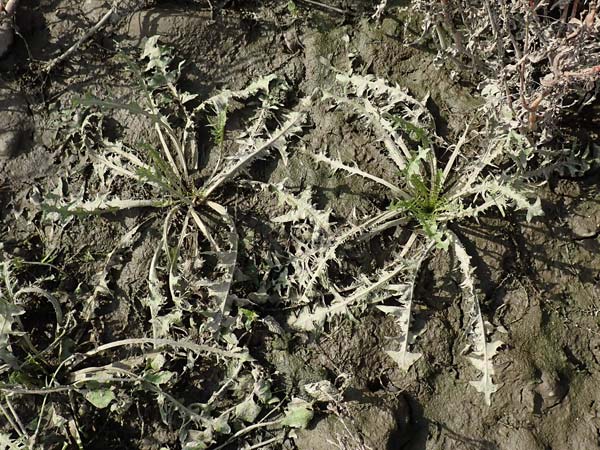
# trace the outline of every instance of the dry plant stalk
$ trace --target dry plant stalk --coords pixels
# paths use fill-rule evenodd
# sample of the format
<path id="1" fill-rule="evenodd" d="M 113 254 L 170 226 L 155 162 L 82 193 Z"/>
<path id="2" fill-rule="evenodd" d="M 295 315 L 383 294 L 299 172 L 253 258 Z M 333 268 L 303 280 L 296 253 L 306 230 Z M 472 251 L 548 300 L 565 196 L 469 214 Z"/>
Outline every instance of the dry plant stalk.
<path id="1" fill-rule="evenodd" d="M 438 58 L 451 60 L 462 70 L 470 70 L 485 84 L 495 86 L 503 95 L 503 104 L 512 110 L 510 115 L 500 114 L 497 119 L 512 127 L 521 125 L 531 136 L 536 150 L 546 145 L 558 147 L 558 151 L 552 153 L 556 161 L 547 162 L 548 153 L 540 154 L 538 164 L 550 164 L 562 170 L 573 168 L 585 150 L 571 153 L 566 161 L 561 150 L 567 146 L 562 142 L 572 137 L 568 134 L 571 126 L 563 123 L 568 114 L 579 111 L 594 102 L 600 80 L 600 19 L 597 14 L 597 0 L 556 2 L 535 1 L 523 2 L 508 0 L 493 2 L 486 0 L 447 0 L 432 3 L 419 0 L 413 5 L 423 14 L 422 30 L 432 37 L 438 49 Z M 578 161 L 583 170 L 587 167 L 584 161 Z M 489 109 L 491 117 L 499 112 Z"/>
<path id="2" fill-rule="evenodd" d="M 6 2 L 0 1 L 0 13 L 2 13 L 3 12 L 6 16 L 11 17 L 15 14 L 19 1 L 20 0 L 9 0 Z"/>

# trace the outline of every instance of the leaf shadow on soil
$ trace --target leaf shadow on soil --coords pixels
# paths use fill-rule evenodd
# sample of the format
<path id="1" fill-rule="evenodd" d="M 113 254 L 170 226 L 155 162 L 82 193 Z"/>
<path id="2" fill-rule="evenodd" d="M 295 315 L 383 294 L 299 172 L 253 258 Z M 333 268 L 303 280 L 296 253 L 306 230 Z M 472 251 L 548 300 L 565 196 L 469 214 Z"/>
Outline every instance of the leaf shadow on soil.
<path id="1" fill-rule="evenodd" d="M 436 423 L 441 428 L 440 432 L 448 437 L 454 441 L 462 444 L 463 448 L 467 450 L 499 450 L 499 447 L 495 444 L 487 440 L 473 439 L 463 435 L 451 429 L 447 425 Z"/>
<path id="2" fill-rule="evenodd" d="M 426 450 L 428 438 L 432 435 L 442 435 L 459 444 L 466 450 L 500 450 L 497 445 L 487 440 L 470 438 L 453 430 L 445 424 L 439 422 L 434 420 L 430 420 L 425 417 L 423 409 L 421 405 L 416 399 L 411 396 L 405 395 L 410 408 L 411 420 L 411 436 L 407 442 L 402 443 L 399 439 L 391 441 L 388 449 L 417 450 Z"/>
<path id="3" fill-rule="evenodd" d="M 512 276 L 529 278 L 535 287 L 541 291 L 550 292 L 559 283 L 552 283 L 547 280 L 541 280 L 536 274 L 535 266 L 540 265 L 560 271 L 577 271 L 579 278 L 583 280 L 593 278 L 594 274 L 591 268 L 575 262 L 566 263 L 557 259 L 547 248 L 548 242 L 553 242 L 553 248 L 562 244 L 578 243 L 560 230 L 556 233 L 548 229 L 548 225 L 541 221 L 528 223 L 511 221 L 492 225 L 488 223 L 470 224 L 461 224 L 456 231 L 473 260 L 483 291 L 488 295 L 498 288 L 499 283 L 494 281 L 492 270 L 485 261 L 486 257 L 498 261 L 498 269 Z M 482 240 L 492 243 L 496 247 L 489 249 L 482 249 L 477 242 Z M 535 241 L 531 239 L 531 235 L 537 235 Z"/>

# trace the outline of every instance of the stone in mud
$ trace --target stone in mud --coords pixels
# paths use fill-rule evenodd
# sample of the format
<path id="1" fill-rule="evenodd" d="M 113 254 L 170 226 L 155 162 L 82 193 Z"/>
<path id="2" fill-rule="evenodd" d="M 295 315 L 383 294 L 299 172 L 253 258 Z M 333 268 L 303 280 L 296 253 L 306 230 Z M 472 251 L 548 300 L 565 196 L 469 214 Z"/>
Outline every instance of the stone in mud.
<path id="1" fill-rule="evenodd" d="M 25 143 L 27 134 L 31 129 L 31 123 L 26 100 L 19 93 L 5 87 L 0 87 L 0 159 L 6 159 L 17 155 L 21 149 L 20 147 Z"/>
<path id="2" fill-rule="evenodd" d="M 384 450 L 391 448 L 397 448 L 397 436 L 403 434 L 410 412 L 404 400 L 395 409 L 386 404 L 382 398 L 364 398 L 360 401 L 349 401 L 340 405 L 340 410 L 346 412 L 341 414 L 333 414 L 317 422 L 312 429 L 298 430 L 295 442 L 298 450 L 331 450 L 333 443 L 342 446 L 339 448 L 368 448 Z"/>
<path id="3" fill-rule="evenodd" d="M 568 219 L 568 225 L 574 236 L 580 239 L 591 238 L 597 235 L 600 231 L 600 203 L 597 201 L 585 201 L 577 206 Z"/>
<path id="4" fill-rule="evenodd" d="M 539 394 L 543 402 L 544 410 L 555 406 L 563 400 L 568 391 L 568 387 L 560 381 L 556 375 L 549 374 L 548 372 L 542 372 L 541 378 L 542 382 L 534 390 Z"/>

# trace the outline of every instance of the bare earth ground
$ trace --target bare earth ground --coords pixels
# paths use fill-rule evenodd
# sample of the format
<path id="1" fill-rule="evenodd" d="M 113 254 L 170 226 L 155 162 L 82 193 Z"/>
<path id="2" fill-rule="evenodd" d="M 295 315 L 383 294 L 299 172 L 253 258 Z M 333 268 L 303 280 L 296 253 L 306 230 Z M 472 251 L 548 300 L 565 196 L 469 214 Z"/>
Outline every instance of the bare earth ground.
<path id="1" fill-rule="evenodd" d="M 447 253 L 437 253 L 427 261 L 419 280 L 416 319 L 426 325 L 418 345 L 425 356 L 405 375 L 383 351 L 386 336 L 393 334 L 394 323 L 376 310 L 366 310 L 361 318 L 336 321 L 318 338 L 297 335 L 285 342 L 267 330 L 250 347 L 276 371 L 281 389 L 294 390 L 312 381 L 345 377 L 350 381 L 343 404 L 348 429 L 325 410 L 314 418 L 309 429 L 296 432 L 297 437 L 271 448 L 330 449 L 330 441 L 345 435 L 348 449 L 358 435 L 371 449 L 600 450 L 600 256 L 600 174 L 592 172 L 578 179 L 553 179 L 538 188 L 546 215 L 527 224 L 521 216 L 489 217 L 456 227 L 474 258 L 482 290 L 484 313 L 505 345 L 496 359 L 498 381 L 503 384 L 489 408 L 467 383 L 470 367 L 461 353 L 465 344 L 458 278 Z M 3 79 L 1 123 L 17 120 L 20 143 L 11 156 L 0 161 L 0 238 L 7 253 L 34 261 L 54 251 L 46 246 L 49 233 L 61 233 L 55 262 L 65 273 L 57 288 L 67 293 L 93 285 L 93 276 L 121 236 L 139 217 L 96 217 L 70 223 L 63 229 L 40 228 L 32 198 L 33 191 L 51 192 L 61 171 L 77 167 L 77 159 L 64 144 L 72 98 L 86 93 L 124 97 L 136 95 L 114 58 L 117 43 L 125 52 L 139 47 L 144 38 L 158 34 L 187 62 L 183 84 L 190 91 L 205 96 L 223 87 L 241 88 L 264 74 L 276 73 L 285 78 L 298 99 L 331 82 L 318 57 L 325 56 L 339 68 L 348 67 L 347 52 L 355 52 L 369 72 L 407 87 L 418 99 L 430 92 L 429 107 L 436 116 L 438 132 L 452 139 L 460 134 L 480 103 L 467 82 L 452 81 L 446 70 L 435 65 L 431 53 L 402 45 L 402 20 L 388 17 L 379 25 L 367 19 L 374 6 L 367 2 L 336 1 L 334 6 L 353 12 L 345 17 L 327 9 L 307 8 L 294 20 L 283 2 L 232 2 L 213 17 L 202 2 L 157 2 L 100 32 L 75 55 L 48 75 L 40 75 L 41 62 L 56 56 L 108 9 L 102 1 L 43 1 L 22 1 L 18 22 L 22 36 L 0 64 Z M 145 285 L 147 266 L 157 239 L 151 221 L 133 251 L 125 257 L 110 286 L 120 294 L 105 303 L 88 332 L 97 343 L 144 335 L 147 314 L 134 297 Z M 377 188 L 332 174 L 292 152 L 287 168 L 274 158 L 254 166 L 250 173 L 257 179 L 314 187 L 322 206 L 330 206 L 338 219 L 382 201 Z M 378 175 L 393 170 L 357 124 L 313 107 L 311 125 L 300 138 L 309 151 L 326 148 Z M 172 436 L 160 423 L 147 422 L 142 435 L 138 423 L 114 423 L 83 405 L 79 411 L 86 448 L 177 448 Z M 253 191 L 241 189 L 225 201 L 236 214 L 248 248 L 241 265 L 253 263 L 252 254 L 273 239 L 266 223 L 278 205 Z M 127 141 L 143 138 L 149 131 L 132 118 L 116 113 L 112 125 Z M 384 250 L 388 236 L 363 248 L 349 272 L 359 271 Z M 44 330 L 45 304 L 23 319 L 35 329 Z M 282 319 L 272 308 L 264 312 Z"/>

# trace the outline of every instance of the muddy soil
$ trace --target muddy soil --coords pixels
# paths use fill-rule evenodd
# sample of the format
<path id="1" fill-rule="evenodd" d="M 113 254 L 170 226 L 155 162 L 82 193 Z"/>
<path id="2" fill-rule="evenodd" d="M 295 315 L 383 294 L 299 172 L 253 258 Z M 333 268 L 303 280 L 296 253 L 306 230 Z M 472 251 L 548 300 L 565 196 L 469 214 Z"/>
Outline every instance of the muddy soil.
<path id="1" fill-rule="evenodd" d="M 424 357 L 404 374 L 385 353 L 386 336 L 394 335 L 395 322 L 373 308 L 358 317 L 335 320 L 318 336 L 299 334 L 284 338 L 265 329 L 250 350 L 274 371 L 279 390 L 302 395 L 305 384 L 325 380 L 344 387 L 342 400 L 332 406 L 322 405 L 308 427 L 264 448 L 410 450 L 600 450 L 600 237 L 600 176 L 592 172 L 578 178 L 554 178 L 538 185 L 545 215 L 528 223 L 521 215 L 491 216 L 454 227 L 475 262 L 484 313 L 503 345 L 495 360 L 500 387 L 489 407 L 468 382 L 477 375 L 464 356 L 466 318 L 461 300 L 460 279 L 451 256 L 441 250 L 426 261 L 419 278 L 414 319 L 423 327 L 417 343 Z M 138 51 L 145 38 L 158 34 L 185 62 L 182 86 L 203 98 L 223 88 L 239 89 L 260 77 L 274 72 L 291 86 L 291 104 L 320 88 L 330 89 L 333 76 L 320 61 L 323 56 L 341 71 L 354 66 L 404 87 L 416 98 L 430 97 L 427 104 L 435 117 L 437 132 L 452 142 L 478 114 L 476 88 L 465 81 L 453 81 L 448 69 L 438 65 L 428 50 L 405 46 L 404 19 L 392 10 L 380 25 L 369 19 L 373 2 L 330 1 L 333 10 L 299 2 L 293 15 L 285 2 L 216 2 L 226 6 L 211 12 L 204 1 L 153 2 L 100 30 L 69 59 L 45 75 L 42 64 L 60 54 L 109 9 L 109 2 L 86 0 L 74 9 L 72 0 L 22 0 L 16 21 L 20 34 L 1 64 L 0 119 L 6 126 L 0 137 L 0 240 L 8 254 L 32 261 L 49 260 L 64 274 L 54 288 L 73 295 L 64 297 L 65 307 L 78 309 L 75 292 L 93 290 L 95 277 L 122 235 L 139 221 L 139 216 L 95 216 L 60 224 L 40 224 L 39 193 L 57 192 L 57 174 L 75 170 L 84 184 L 87 170 L 65 143 L 78 118 L 72 99 L 87 93 L 129 99 L 138 95 L 115 54 Z M 310 125 L 300 139 L 304 151 L 291 152 L 287 166 L 275 157 L 257 164 L 249 172 L 256 180 L 314 189 L 320 208 L 331 208 L 338 221 L 392 200 L 385 191 L 314 165 L 307 153 L 327 151 L 383 177 L 396 175 L 377 142 L 355 122 L 316 103 L 310 109 Z M 131 250 L 126 252 L 112 273 L 110 288 L 119 294 L 105 300 L 85 333 L 94 345 L 144 335 L 148 317 L 137 295 L 145 289 L 148 266 L 160 232 L 150 223 Z M 177 448 L 177 433 L 162 424 L 158 414 L 142 410 L 127 423 L 117 423 L 81 404 L 77 412 L 84 448 Z M 268 218 L 278 213 L 278 205 L 253 189 L 240 189 L 227 202 L 237 215 L 247 241 L 245 264 L 269 241 Z M 151 132 L 142 120 L 117 112 L 110 119 L 111 131 L 127 141 L 143 140 Z M 348 273 L 357 273 L 375 263 L 385 245 L 383 241 L 366 246 Z M 23 321 L 43 333 L 46 307 L 38 306 Z M 257 313 L 285 320 L 281 312 L 257 309 Z M 76 405 L 65 394 L 63 409 Z M 246 275 L 256 268 L 240 267 Z"/>

